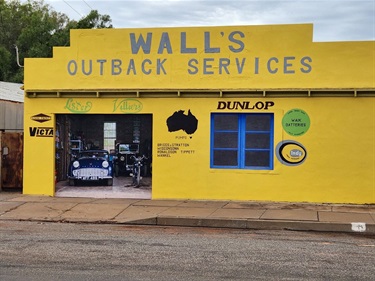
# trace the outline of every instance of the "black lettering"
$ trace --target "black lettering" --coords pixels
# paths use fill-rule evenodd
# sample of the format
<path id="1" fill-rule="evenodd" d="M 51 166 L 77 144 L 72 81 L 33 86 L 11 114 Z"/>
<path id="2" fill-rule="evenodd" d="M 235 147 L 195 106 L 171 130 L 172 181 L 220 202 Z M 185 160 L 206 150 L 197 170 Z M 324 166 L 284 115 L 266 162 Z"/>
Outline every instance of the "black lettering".
<path id="1" fill-rule="evenodd" d="M 256 108 L 259 109 L 263 109 L 264 107 L 264 103 L 262 102 L 257 102 L 255 105 Z"/>
<path id="2" fill-rule="evenodd" d="M 236 109 L 237 109 L 239 108 L 243 110 L 245 107 L 245 103 L 244 102 L 240 103 L 242 102 L 235 102 L 236 104 Z"/>
<path id="3" fill-rule="evenodd" d="M 29 127 L 30 136 L 35 136 L 36 135 L 37 129 L 36 127 Z"/>
<path id="4" fill-rule="evenodd" d="M 52 137 L 54 133 L 53 128 L 45 127 L 29 127 L 29 132 L 31 137 Z"/>
<path id="5" fill-rule="evenodd" d="M 257 102 L 253 105 L 251 105 L 251 102 L 247 101 L 226 101 L 228 102 L 223 101 L 219 101 L 217 107 L 218 110 L 222 110 L 226 109 L 233 110 L 251 110 L 255 109 L 262 110 L 266 110 L 275 105 L 273 101 L 268 101 L 264 102 L 260 101 Z"/>
<path id="6" fill-rule="evenodd" d="M 270 101 L 266 101 L 265 104 L 264 110 L 265 109 L 266 110 L 270 107 L 274 106 L 274 102 Z"/>
<path id="7" fill-rule="evenodd" d="M 225 109 L 226 107 L 226 102 L 220 101 L 219 100 L 217 109 Z"/>
<path id="8" fill-rule="evenodd" d="M 232 110 L 235 109 L 235 103 L 234 101 L 232 107 L 231 104 L 233 102 L 228 101 L 230 102 L 227 102 L 227 108 Z"/>
<path id="9" fill-rule="evenodd" d="M 254 106 L 250 107 L 250 102 L 246 102 L 247 104 L 245 109 L 254 109 Z"/>

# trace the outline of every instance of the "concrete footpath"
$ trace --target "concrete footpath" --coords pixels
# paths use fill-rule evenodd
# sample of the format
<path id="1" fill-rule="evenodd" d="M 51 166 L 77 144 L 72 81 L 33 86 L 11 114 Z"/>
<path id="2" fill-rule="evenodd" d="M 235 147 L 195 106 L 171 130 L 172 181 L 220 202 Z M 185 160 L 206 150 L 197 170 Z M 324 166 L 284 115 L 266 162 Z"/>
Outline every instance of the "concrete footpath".
<path id="1" fill-rule="evenodd" d="M 356 233 L 375 234 L 375 205 L 312 204 L 308 203 L 284 203 L 245 201 L 210 201 L 176 200 L 113 199 L 77 198 L 21 195 L 23 194 L 13 192 L 0 192 L 0 223 L 5 220 L 49 222 L 88 223 L 106 223 L 113 224 L 204 227 L 252 229 L 313 231 L 346 232 Z"/>

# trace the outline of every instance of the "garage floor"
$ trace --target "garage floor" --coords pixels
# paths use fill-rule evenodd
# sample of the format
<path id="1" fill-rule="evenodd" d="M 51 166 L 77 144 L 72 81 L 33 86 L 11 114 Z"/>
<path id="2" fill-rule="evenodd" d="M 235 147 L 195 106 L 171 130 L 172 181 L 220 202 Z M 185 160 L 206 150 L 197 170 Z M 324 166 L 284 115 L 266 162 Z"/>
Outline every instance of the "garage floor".
<path id="1" fill-rule="evenodd" d="M 77 186 L 69 186 L 67 181 L 61 181 L 56 184 L 56 190 L 55 197 L 76 197 L 99 198 L 122 198 L 145 199 L 151 199 L 151 189 L 152 187 L 151 182 L 151 177 L 142 177 L 140 188 L 134 188 L 132 185 L 132 177 L 118 177 L 113 180 L 113 186 L 93 185 L 84 184 Z"/>

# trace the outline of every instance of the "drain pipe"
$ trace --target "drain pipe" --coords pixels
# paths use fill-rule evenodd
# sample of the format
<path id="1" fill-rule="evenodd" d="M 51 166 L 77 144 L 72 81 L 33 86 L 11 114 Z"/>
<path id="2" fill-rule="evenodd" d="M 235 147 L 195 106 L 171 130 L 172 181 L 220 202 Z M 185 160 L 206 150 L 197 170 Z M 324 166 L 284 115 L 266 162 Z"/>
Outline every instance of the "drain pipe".
<path id="1" fill-rule="evenodd" d="M 19 55 L 18 48 L 15 44 L 14 46 L 16 50 L 17 65 L 20 67 L 25 67 L 21 65 L 20 64 L 19 59 Z"/>

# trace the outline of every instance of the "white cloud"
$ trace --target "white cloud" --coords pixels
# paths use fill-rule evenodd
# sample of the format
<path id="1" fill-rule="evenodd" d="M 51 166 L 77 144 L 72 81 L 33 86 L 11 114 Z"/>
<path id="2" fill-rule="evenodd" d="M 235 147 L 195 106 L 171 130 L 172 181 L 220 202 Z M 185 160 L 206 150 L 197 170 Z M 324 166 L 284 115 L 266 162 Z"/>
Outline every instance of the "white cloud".
<path id="1" fill-rule="evenodd" d="M 304 0 L 284 1 L 278 0 L 270 1 L 266 0 L 260 1 L 221 1 L 207 0 L 203 1 L 193 0 L 188 1 L 180 0 L 165 0 L 161 1 L 149 0 L 138 1 L 118 0 L 99 1 L 85 0 L 63 1 L 59 0 L 47 1 L 56 11 L 65 13 L 72 19 L 78 20 L 81 16 L 87 15 L 91 8 L 98 10 L 100 14 L 109 14 L 115 28 L 138 27 L 211 26 L 236 25 L 281 24 L 306 23 L 314 23 L 314 41 L 321 41 L 375 40 L 375 0 Z"/>

